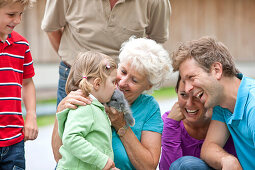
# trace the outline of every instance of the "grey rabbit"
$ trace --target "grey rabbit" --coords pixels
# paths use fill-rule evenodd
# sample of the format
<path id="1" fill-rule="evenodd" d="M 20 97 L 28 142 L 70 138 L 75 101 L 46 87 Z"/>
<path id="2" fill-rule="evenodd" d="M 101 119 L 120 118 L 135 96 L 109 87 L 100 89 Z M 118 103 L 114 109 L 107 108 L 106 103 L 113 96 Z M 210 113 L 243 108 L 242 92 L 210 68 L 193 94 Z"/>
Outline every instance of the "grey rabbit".
<path id="1" fill-rule="evenodd" d="M 124 96 L 123 91 L 122 93 L 119 89 L 115 89 L 115 90 L 112 96 L 110 101 L 106 103 L 109 107 L 112 107 L 116 109 L 117 111 L 125 113 L 124 114 L 124 118 L 126 122 L 127 127 L 128 126 L 131 125 L 129 126 L 134 126 L 135 122 L 135 120 L 132 115 L 132 112 L 128 103 Z"/>

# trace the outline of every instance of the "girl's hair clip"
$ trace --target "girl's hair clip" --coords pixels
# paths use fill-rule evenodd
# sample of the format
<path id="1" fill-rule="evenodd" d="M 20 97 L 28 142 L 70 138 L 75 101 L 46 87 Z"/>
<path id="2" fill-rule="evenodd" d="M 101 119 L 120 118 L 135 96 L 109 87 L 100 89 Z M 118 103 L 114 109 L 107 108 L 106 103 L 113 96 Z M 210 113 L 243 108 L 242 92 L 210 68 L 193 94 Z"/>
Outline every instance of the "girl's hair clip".
<path id="1" fill-rule="evenodd" d="M 85 77 L 84 75 L 83 78 L 87 79 L 86 75 Z"/>
<path id="2" fill-rule="evenodd" d="M 110 69 L 112 67 L 108 64 L 106 64 L 106 69 Z"/>

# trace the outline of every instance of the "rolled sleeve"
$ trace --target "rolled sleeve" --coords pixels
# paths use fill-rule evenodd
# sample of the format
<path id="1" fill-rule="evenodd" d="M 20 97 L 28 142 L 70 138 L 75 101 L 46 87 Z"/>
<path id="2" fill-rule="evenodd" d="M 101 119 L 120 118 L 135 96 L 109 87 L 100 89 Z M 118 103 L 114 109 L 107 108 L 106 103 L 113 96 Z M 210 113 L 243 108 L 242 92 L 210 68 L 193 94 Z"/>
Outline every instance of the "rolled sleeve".
<path id="1" fill-rule="evenodd" d="M 150 15 L 150 23 L 146 30 L 146 33 L 149 37 L 150 38 L 158 42 L 159 43 L 163 43 L 168 40 L 169 36 L 169 26 L 170 20 L 171 8 L 169 0 L 155 0 L 151 8 Z"/>
<path id="2" fill-rule="evenodd" d="M 66 11 L 67 5 L 66 0 L 47 0 L 44 16 L 43 21 L 42 19 L 41 29 L 47 32 L 50 32 L 55 31 L 65 26 L 66 20 L 65 21 Z"/>

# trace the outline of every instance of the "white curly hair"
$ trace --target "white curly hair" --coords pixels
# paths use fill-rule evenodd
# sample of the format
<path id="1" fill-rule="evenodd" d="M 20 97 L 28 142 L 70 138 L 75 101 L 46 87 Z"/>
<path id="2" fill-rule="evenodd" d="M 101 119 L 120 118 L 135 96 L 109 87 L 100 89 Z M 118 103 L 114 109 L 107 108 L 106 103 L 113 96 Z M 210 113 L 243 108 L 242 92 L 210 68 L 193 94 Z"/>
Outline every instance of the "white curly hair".
<path id="1" fill-rule="evenodd" d="M 124 42 L 121 47 L 119 56 L 120 62 L 120 64 L 125 63 L 130 63 L 132 69 L 134 69 L 138 72 L 141 73 L 145 73 L 148 80 L 151 83 L 152 87 L 150 90 L 142 92 L 145 93 L 151 93 L 155 90 L 160 88 L 170 77 L 171 71 L 172 73 L 171 61 L 170 57 L 168 53 L 163 47 L 162 45 L 157 43 L 153 40 L 145 38 L 136 38 L 133 36 L 131 37 L 130 37 L 128 41 Z"/>

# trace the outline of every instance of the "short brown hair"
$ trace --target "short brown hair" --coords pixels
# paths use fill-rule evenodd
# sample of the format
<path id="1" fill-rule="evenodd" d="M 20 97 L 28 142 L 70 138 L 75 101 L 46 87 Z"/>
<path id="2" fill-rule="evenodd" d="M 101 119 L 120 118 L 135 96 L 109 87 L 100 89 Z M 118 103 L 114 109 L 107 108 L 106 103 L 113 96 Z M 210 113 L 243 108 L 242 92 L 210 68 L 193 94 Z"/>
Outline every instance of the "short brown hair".
<path id="1" fill-rule="evenodd" d="M 72 66 L 68 77 L 65 89 L 67 94 L 74 90 L 76 90 L 80 89 L 83 91 L 86 96 L 88 96 L 92 89 L 92 85 L 86 80 L 88 80 L 92 78 L 100 78 L 104 84 L 105 80 L 106 81 L 107 76 L 109 76 L 114 69 L 117 69 L 117 65 L 114 60 L 110 57 L 101 53 L 93 51 L 89 51 L 87 52 L 83 52 L 79 53 L 77 58 L 73 65 Z"/>
<path id="2" fill-rule="evenodd" d="M 23 5 L 25 6 L 23 7 L 32 6 L 32 4 L 36 1 L 34 0 L 1 0 L 0 3 L 0 8 L 1 8 L 9 4 L 20 3 Z"/>
<path id="3" fill-rule="evenodd" d="M 201 39 L 186 42 L 181 44 L 177 50 L 172 54 L 172 61 L 173 71 L 178 71 L 180 66 L 182 62 L 189 58 L 194 58 L 197 63 L 207 72 L 209 73 L 211 68 L 211 65 L 216 62 L 218 62 L 222 64 L 223 70 L 223 75 L 228 76 L 234 76 L 239 72 L 235 66 L 233 59 L 233 58 L 230 53 L 226 46 L 222 43 L 217 41 L 211 37 L 202 37 Z"/>

